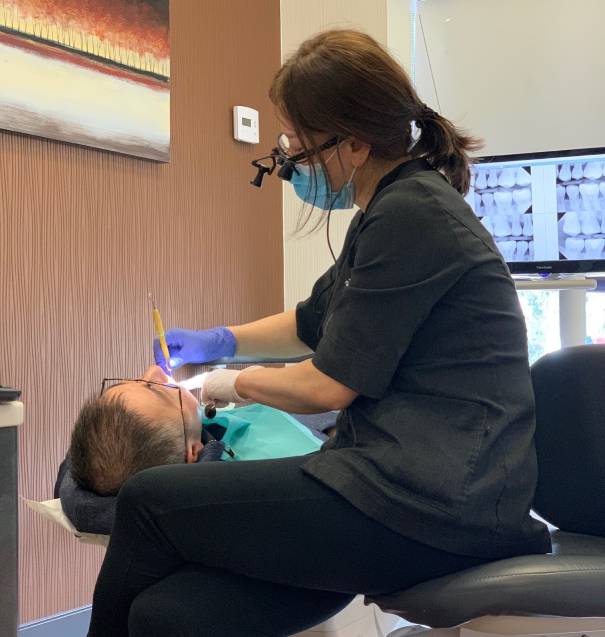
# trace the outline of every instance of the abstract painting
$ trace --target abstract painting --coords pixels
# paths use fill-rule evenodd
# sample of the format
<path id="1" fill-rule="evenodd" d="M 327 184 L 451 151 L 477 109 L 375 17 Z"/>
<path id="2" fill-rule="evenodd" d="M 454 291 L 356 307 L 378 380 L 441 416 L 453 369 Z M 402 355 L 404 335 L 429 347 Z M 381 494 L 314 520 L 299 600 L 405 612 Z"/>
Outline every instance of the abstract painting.
<path id="1" fill-rule="evenodd" d="M 169 0 L 0 0 L 0 128 L 161 161 L 168 161 L 170 142 L 170 77 Z"/>

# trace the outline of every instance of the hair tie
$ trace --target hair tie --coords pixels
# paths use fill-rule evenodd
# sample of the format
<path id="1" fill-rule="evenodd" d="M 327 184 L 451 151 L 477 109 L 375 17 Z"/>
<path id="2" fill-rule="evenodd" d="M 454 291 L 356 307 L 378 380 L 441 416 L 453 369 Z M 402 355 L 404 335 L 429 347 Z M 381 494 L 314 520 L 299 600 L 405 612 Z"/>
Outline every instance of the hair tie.
<path id="1" fill-rule="evenodd" d="M 422 104 L 420 108 L 419 116 L 416 118 L 420 120 L 433 119 L 438 117 L 438 113 L 431 108 L 427 104 Z"/>

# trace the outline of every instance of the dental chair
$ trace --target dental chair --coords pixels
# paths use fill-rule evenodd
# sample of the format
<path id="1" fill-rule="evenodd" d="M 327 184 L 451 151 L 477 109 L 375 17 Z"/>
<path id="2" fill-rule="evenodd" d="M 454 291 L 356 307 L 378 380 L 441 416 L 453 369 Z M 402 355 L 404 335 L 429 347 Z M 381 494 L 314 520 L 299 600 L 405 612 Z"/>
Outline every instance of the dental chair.
<path id="1" fill-rule="evenodd" d="M 400 592 L 365 598 L 366 608 L 358 595 L 349 606 L 329 620 L 295 637 L 381 637 L 388 633 L 390 637 L 410 636 L 422 632 L 423 637 L 488 637 L 492 635 L 556 635 L 560 637 L 605 637 L 605 344 L 569 348 L 543 357 L 532 368 L 537 417 L 536 442 L 539 470 L 539 479 L 534 504 L 535 512 L 555 527 L 551 532 L 553 549 L 551 554 L 522 556 L 498 561 L 423 583 Z M 321 425 L 331 424 L 335 414 L 323 414 Z M 250 363 L 258 360 L 229 360 L 216 363 Z M 404 621 L 409 625 L 391 632 Z"/>
<path id="2" fill-rule="evenodd" d="M 489 635 L 570 635 L 586 637 L 605 635 L 605 344 L 572 347 L 544 356 L 534 364 L 531 371 L 535 394 L 537 419 L 536 444 L 539 469 L 539 479 L 534 504 L 534 511 L 551 525 L 552 553 L 545 555 L 529 555 L 500 560 L 423 583 L 397 593 L 366 598 L 366 603 L 374 602 L 386 612 L 397 614 L 413 625 L 393 631 L 389 637 L 400 637 L 421 632 L 428 637 L 485 637 Z"/>

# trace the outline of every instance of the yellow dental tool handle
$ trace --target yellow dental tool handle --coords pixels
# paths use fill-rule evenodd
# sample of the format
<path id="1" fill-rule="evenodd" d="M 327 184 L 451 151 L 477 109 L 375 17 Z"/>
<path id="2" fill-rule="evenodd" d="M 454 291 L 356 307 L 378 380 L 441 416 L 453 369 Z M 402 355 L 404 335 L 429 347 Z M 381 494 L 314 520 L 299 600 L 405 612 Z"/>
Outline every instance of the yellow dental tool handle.
<path id="1" fill-rule="evenodd" d="M 161 349 L 164 356 L 167 369 L 170 370 L 170 356 L 166 340 L 163 326 L 161 318 L 159 311 L 155 305 L 155 303 L 153 303 L 152 313 L 156 335 L 158 337 Z"/>

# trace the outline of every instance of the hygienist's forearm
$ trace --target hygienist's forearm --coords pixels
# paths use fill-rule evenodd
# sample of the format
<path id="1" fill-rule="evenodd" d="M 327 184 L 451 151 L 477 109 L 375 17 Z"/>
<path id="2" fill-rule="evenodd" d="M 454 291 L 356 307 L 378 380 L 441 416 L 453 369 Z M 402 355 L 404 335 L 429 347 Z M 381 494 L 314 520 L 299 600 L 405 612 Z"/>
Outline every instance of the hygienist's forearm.
<path id="1" fill-rule="evenodd" d="M 345 408 L 357 397 L 357 393 L 334 380 L 321 372 L 309 360 L 283 368 L 264 368 L 242 373 L 238 376 L 235 386 L 236 391 L 241 397 L 286 411 L 296 413 L 316 413 Z"/>
<path id="2" fill-rule="evenodd" d="M 311 350 L 297 338 L 295 309 L 286 312 L 271 316 L 249 323 L 237 326 L 229 327 L 237 341 L 236 356 L 257 357 L 270 357 L 293 358 L 310 354 Z"/>

